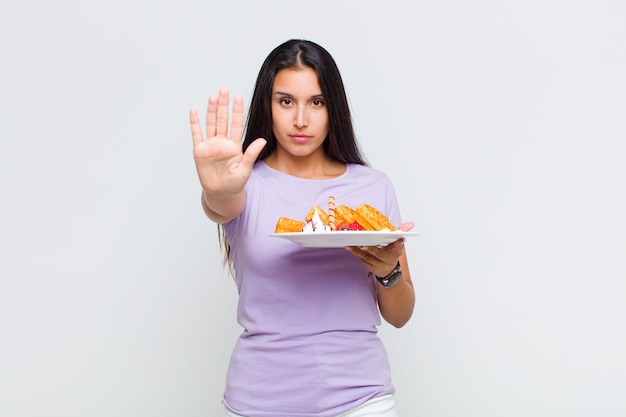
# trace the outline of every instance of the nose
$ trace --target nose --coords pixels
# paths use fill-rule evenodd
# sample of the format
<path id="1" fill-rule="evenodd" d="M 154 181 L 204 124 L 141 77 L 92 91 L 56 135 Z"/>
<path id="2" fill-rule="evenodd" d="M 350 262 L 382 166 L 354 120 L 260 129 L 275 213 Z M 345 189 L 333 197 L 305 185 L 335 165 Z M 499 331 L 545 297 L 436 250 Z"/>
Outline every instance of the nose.
<path id="1" fill-rule="evenodd" d="M 306 107 L 302 106 L 297 108 L 294 120 L 294 126 L 298 127 L 299 128 L 308 126 L 308 119 L 306 109 Z"/>

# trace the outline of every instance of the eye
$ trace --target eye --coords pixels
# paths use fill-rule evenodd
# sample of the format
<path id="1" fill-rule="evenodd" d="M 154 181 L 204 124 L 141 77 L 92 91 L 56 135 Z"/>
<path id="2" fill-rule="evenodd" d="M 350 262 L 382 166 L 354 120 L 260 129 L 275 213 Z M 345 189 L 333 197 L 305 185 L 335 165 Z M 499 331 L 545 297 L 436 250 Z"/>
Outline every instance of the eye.
<path id="1" fill-rule="evenodd" d="M 321 99 L 314 99 L 312 102 L 313 105 L 317 107 L 321 107 L 325 105 L 324 101 Z"/>
<path id="2" fill-rule="evenodd" d="M 281 98 L 279 101 L 280 104 L 283 105 L 287 106 L 292 104 L 292 100 L 288 98 Z"/>

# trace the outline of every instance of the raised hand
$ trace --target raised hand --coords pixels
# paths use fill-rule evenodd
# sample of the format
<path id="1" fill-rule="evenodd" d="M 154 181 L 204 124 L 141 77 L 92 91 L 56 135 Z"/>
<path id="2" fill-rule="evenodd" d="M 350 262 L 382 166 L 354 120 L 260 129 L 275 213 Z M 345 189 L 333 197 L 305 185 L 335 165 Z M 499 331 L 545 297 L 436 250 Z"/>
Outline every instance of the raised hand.
<path id="1" fill-rule="evenodd" d="M 204 137 L 199 123 L 198 112 L 196 108 L 190 108 L 190 122 L 193 141 L 193 153 L 197 171 L 202 188 L 206 193 L 218 197 L 232 195 L 240 193 L 251 174 L 256 159 L 265 145 L 265 139 L 260 138 L 255 140 L 247 149 L 245 153 L 242 152 L 242 138 L 244 118 L 244 108 L 242 96 L 235 96 L 233 101 L 232 120 L 229 133 L 229 92 L 227 88 L 221 88 L 218 95 L 209 96 L 206 118 L 206 137 Z"/>

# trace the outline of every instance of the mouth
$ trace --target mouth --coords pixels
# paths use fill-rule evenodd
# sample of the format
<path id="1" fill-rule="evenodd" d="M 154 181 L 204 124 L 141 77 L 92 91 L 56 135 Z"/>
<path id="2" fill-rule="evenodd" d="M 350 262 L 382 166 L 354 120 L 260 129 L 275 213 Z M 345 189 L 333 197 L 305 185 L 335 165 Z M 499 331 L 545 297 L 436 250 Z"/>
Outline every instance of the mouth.
<path id="1" fill-rule="evenodd" d="M 311 136 L 300 134 L 292 134 L 294 135 L 290 135 L 290 136 L 294 142 L 299 143 L 304 143 L 308 142 L 311 138 Z"/>

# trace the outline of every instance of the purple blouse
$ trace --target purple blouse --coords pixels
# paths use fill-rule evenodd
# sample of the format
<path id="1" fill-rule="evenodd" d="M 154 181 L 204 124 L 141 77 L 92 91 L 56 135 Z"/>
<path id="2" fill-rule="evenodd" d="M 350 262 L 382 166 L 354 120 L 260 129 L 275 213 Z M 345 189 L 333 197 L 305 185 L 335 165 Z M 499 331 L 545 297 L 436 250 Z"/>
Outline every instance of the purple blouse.
<path id="1" fill-rule="evenodd" d="M 343 248 L 304 248 L 285 239 L 270 237 L 280 216 L 302 220 L 315 204 L 327 209 L 328 195 L 334 195 L 337 205 L 344 204 L 354 208 L 363 203 L 376 207 L 397 226 L 402 222 L 393 186 L 385 174 L 365 166 L 349 164 L 344 175 L 328 180 L 305 180 L 273 169 L 258 161 L 246 186 L 247 197 L 244 212 L 224 226 L 231 245 L 239 294 L 237 318 L 243 330 L 232 352 L 223 401 L 226 407 L 235 413 L 251 417 L 318 417 L 335 416 L 354 408 L 372 398 L 394 392 L 386 351 L 376 332 L 381 320 L 376 300 L 377 286 L 362 263 Z"/>

